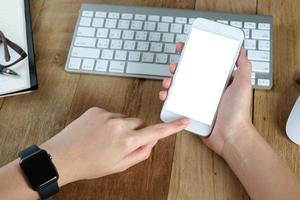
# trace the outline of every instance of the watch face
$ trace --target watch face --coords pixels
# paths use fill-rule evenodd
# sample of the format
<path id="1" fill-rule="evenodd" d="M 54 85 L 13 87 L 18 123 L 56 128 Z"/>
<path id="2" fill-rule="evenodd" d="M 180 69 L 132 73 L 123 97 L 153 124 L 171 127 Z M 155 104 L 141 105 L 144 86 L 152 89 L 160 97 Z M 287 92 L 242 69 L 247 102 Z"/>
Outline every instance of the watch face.
<path id="1" fill-rule="evenodd" d="M 34 190 L 36 190 L 45 184 L 52 180 L 58 179 L 58 174 L 49 156 L 46 151 L 42 150 L 25 159 L 21 161 L 20 165 L 27 176 L 31 185 Z"/>

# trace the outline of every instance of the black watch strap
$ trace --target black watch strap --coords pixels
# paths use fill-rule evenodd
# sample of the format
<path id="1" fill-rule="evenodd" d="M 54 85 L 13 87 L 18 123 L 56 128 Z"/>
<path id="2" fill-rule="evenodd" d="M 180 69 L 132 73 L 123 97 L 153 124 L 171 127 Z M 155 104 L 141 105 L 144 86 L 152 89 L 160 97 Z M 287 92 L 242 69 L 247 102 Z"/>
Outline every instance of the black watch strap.
<path id="1" fill-rule="evenodd" d="M 41 150 L 37 145 L 33 145 L 25 149 L 19 153 L 20 158 L 24 158 L 31 155 L 36 152 L 40 150 Z"/>
<path id="2" fill-rule="evenodd" d="M 43 200 L 48 198 L 59 192 L 59 189 L 57 181 L 53 182 L 52 182 L 45 187 L 39 190 L 38 192 L 40 196 L 41 199 Z"/>
<path id="3" fill-rule="evenodd" d="M 52 181 L 54 182 L 51 182 L 44 187 L 38 190 L 37 192 L 38 192 L 41 199 L 44 200 L 50 197 L 59 192 L 59 187 L 57 181 Z M 19 155 L 20 158 L 23 159 L 29 156 L 30 156 L 36 152 L 40 151 L 41 150 L 37 145 L 33 145 L 29 147 L 20 152 Z"/>

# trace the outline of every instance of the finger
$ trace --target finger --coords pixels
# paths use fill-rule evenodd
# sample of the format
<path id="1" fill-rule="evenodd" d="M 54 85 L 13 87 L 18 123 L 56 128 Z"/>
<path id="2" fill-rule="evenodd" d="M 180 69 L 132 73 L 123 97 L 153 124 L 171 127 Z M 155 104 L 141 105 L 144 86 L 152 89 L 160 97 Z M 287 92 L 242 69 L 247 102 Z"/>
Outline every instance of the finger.
<path id="1" fill-rule="evenodd" d="M 181 53 L 182 49 L 183 51 L 184 43 L 180 42 L 179 42 L 177 43 L 176 44 L 176 51 L 177 53 Z"/>
<path id="2" fill-rule="evenodd" d="M 166 78 L 165 80 L 164 78 L 162 85 L 165 89 L 169 89 L 170 85 L 171 87 L 172 78 Z"/>
<path id="3" fill-rule="evenodd" d="M 160 91 L 159 94 L 159 98 L 161 101 L 165 101 L 165 100 L 167 96 L 167 91 Z"/>
<path id="4" fill-rule="evenodd" d="M 250 84 L 251 84 L 251 75 L 252 67 L 251 63 L 246 56 L 246 54 L 244 49 L 242 49 L 239 56 L 238 63 L 237 61 L 238 67 L 235 76 L 234 81 L 239 82 L 239 83 L 244 81 Z"/>
<path id="5" fill-rule="evenodd" d="M 172 64 L 169 66 L 169 70 L 173 75 L 175 73 L 177 66 L 176 64 Z"/>
<path id="6" fill-rule="evenodd" d="M 125 118 L 124 120 L 126 123 L 126 125 L 129 129 L 136 130 L 140 129 L 145 127 L 144 121 L 138 118 Z"/>
<path id="7" fill-rule="evenodd" d="M 154 146 L 156 145 L 157 141 L 155 141 L 148 144 L 144 145 L 140 147 L 126 156 L 125 156 L 121 162 L 122 164 L 121 168 L 125 168 L 126 169 L 143 161 L 147 159 L 151 154 L 151 152 Z"/>
<path id="8" fill-rule="evenodd" d="M 138 131 L 136 131 L 135 138 L 136 141 L 136 145 L 140 146 L 152 142 L 150 141 L 155 141 L 164 138 L 180 131 L 187 127 L 190 122 L 191 121 L 187 118 L 184 118 L 173 121 L 174 122 L 162 123 L 158 124 L 147 127 Z"/>

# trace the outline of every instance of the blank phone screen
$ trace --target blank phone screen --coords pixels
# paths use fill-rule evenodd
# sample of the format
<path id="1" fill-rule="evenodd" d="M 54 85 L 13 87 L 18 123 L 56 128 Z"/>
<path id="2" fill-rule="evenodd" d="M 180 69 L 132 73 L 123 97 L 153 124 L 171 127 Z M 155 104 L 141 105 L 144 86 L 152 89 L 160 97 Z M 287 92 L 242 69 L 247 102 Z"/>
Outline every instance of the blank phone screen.
<path id="1" fill-rule="evenodd" d="M 235 61 L 239 47 L 240 41 L 229 38 L 194 28 L 192 28 L 188 41 L 186 45 L 172 84 L 165 107 L 166 110 L 192 119 L 208 125 L 212 125 L 217 108 L 229 75 L 235 63 Z"/>

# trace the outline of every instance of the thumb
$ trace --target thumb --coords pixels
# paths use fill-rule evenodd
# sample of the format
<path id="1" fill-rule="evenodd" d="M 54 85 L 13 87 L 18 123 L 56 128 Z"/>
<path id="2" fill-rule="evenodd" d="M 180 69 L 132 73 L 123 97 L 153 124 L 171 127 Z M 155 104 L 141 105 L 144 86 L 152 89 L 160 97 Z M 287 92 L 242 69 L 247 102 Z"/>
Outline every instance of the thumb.
<path id="1" fill-rule="evenodd" d="M 251 75 L 252 67 L 251 63 L 246 56 L 246 52 L 244 48 L 242 48 L 240 52 L 239 57 L 237 63 L 238 66 L 234 80 L 234 82 L 243 83 L 251 84 Z"/>

